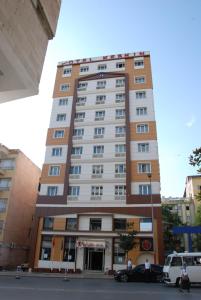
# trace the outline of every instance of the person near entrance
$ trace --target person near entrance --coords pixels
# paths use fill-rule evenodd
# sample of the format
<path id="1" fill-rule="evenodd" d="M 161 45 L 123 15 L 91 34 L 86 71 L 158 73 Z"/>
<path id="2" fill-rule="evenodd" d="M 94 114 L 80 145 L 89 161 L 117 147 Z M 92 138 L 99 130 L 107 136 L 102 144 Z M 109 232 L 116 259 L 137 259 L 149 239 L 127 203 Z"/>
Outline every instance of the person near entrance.
<path id="1" fill-rule="evenodd" d="M 145 264 L 145 280 L 146 282 L 150 282 L 150 279 L 151 275 L 150 277 L 151 273 L 150 275 L 151 269 L 151 265 L 148 259 L 146 259 Z"/>
<path id="2" fill-rule="evenodd" d="M 128 270 L 132 270 L 132 262 L 130 258 L 129 258 L 127 262 L 127 268 Z"/>
<path id="3" fill-rule="evenodd" d="M 179 291 L 182 292 L 184 291 L 182 290 L 187 290 L 187 292 L 190 292 L 190 282 L 186 266 L 186 263 L 184 263 L 181 269 L 180 282 Z"/>

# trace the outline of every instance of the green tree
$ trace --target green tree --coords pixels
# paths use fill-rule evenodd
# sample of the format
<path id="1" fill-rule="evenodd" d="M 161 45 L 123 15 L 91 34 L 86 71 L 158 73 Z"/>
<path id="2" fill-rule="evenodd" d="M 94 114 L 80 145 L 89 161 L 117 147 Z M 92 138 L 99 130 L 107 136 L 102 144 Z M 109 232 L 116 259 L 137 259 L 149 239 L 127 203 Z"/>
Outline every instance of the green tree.
<path id="1" fill-rule="evenodd" d="M 197 167 L 197 171 L 200 175 L 201 171 L 201 146 L 200 148 L 196 148 L 192 153 L 189 158 L 189 164 Z M 195 225 L 200 226 L 201 226 L 201 190 L 195 197 L 199 204 L 198 204 L 195 217 Z M 193 248 L 198 251 L 201 251 L 201 234 L 196 234 L 195 236 L 194 234 L 193 244 Z"/>
<path id="2" fill-rule="evenodd" d="M 181 244 L 182 238 L 183 240 L 183 235 L 174 235 L 172 232 L 173 227 L 176 226 L 182 226 L 183 224 L 181 221 L 181 220 L 177 214 L 171 211 L 172 208 L 168 205 L 163 205 L 162 207 L 163 227 L 164 233 L 163 231 L 164 243 L 165 253 L 168 254 L 173 252 L 174 250 L 179 251 L 183 251 L 184 249 Z"/>
<path id="3" fill-rule="evenodd" d="M 138 241 L 137 243 L 136 238 L 137 231 L 134 230 L 130 231 L 129 230 L 125 233 L 121 233 L 119 234 L 120 238 L 119 247 L 125 251 L 126 257 L 127 259 L 128 257 L 128 252 L 138 245 Z M 127 229 L 130 225 L 130 224 L 128 225 L 127 223 Z"/>
<path id="4" fill-rule="evenodd" d="M 200 173 L 201 173 L 201 146 L 200 148 L 196 148 L 189 157 L 189 163 L 190 165 L 198 167 L 197 172 Z"/>

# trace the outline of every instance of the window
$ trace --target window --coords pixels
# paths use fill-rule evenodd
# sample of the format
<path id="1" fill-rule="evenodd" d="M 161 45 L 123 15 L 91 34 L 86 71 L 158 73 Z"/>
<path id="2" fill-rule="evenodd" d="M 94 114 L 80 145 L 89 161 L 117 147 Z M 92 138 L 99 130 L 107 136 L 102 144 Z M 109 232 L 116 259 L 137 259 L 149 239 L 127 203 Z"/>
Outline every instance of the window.
<path id="1" fill-rule="evenodd" d="M 69 196 L 79 196 L 80 191 L 80 187 L 78 186 L 69 186 L 68 193 Z"/>
<path id="2" fill-rule="evenodd" d="M 62 154 L 62 148 L 60 147 L 58 148 L 53 148 L 52 151 L 52 156 L 61 156 Z"/>
<path id="3" fill-rule="evenodd" d="M 63 73 L 64 76 L 71 76 L 72 68 L 64 68 Z"/>
<path id="4" fill-rule="evenodd" d="M 116 118 L 117 119 L 124 119 L 125 117 L 125 109 L 116 109 L 116 113 L 115 111 L 116 115 L 115 116 Z"/>
<path id="5" fill-rule="evenodd" d="M 50 176 L 59 176 L 60 174 L 60 166 L 50 166 L 49 173 Z"/>
<path id="6" fill-rule="evenodd" d="M 59 106 L 66 106 L 68 103 L 68 98 L 63 98 L 59 99 Z"/>
<path id="7" fill-rule="evenodd" d="M 97 95 L 96 98 L 96 104 L 104 104 L 106 99 L 106 95 Z"/>
<path id="8" fill-rule="evenodd" d="M 90 230 L 93 231 L 101 231 L 102 220 L 100 219 L 90 219 Z"/>
<path id="9" fill-rule="evenodd" d="M 93 165 L 92 168 L 92 174 L 96 175 L 103 174 L 103 165 Z"/>
<path id="10" fill-rule="evenodd" d="M 116 185 L 115 188 L 115 195 L 119 196 L 123 196 L 126 195 L 126 186 L 124 185 Z"/>
<path id="11" fill-rule="evenodd" d="M 83 149 L 83 147 L 72 147 L 72 155 L 82 155 Z"/>
<path id="12" fill-rule="evenodd" d="M 104 120 L 105 115 L 105 111 L 96 111 L 95 114 L 95 120 Z"/>
<path id="13" fill-rule="evenodd" d="M 106 81 L 97 81 L 97 84 L 96 89 L 102 89 L 106 87 Z"/>
<path id="14" fill-rule="evenodd" d="M 136 114 L 139 115 L 147 115 L 147 107 L 137 107 L 136 110 Z"/>
<path id="15" fill-rule="evenodd" d="M 7 203 L 7 199 L 1 198 L 0 199 L 0 213 L 1 213 L 6 211 Z"/>
<path id="16" fill-rule="evenodd" d="M 61 84 L 60 87 L 60 91 L 65 92 L 63 91 L 68 91 L 70 89 L 70 85 L 68 84 Z"/>
<path id="17" fill-rule="evenodd" d="M 54 138 L 64 138 L 64 130 L 55 130 L 54 133 Z"/>
<path id="18" fill-rule="evenodd" d="M 118 103 L 126 101 L 125 100 L 125 93 L 118 93 L 117 95 L 116 93 L 116 98 L 115 102 Z"/>
<path id="19" fill-rule="evenodd" d="M 126 164 L 115 164 L 115 173 L 118 174 L 123 174 L 121 173 L 125 174 L 126 172 Z"/>
<path id="20" fill-rule="evenodd" d="M 77 230 L 77 218 L 68 218 L 66 221 L 66 230 L 73 231 Z"/>
<path id="21" fill-rule="evenodd" d="M 102 196 L 103 194 L 103 186 L 92 186 L 91 189 L 91 195 L 94 196 Z"/>
<path id="22" fill-rule="evenodd" d="M 15 160 L 13 159 L 4 159 L 0 160 L 0 168 L 6 170 L 10 170 L 15 168 Z"/>
<path id="23" fill-rule="evenodd" d="M 75 251 L 76 245 L 76 238 L 74 237 L 65 237 L 64 240 L 64 252 L 63 261 L 72 262 L 76 261 L 75 260 L 75 253 L 76 249 Z"/>
<path id="24" fill-rule="evenodd" d="M 80 69 L 81 74 L 82 73 L 90 71 L 89 70 L 89 66 L 81 66 Z"/>
<path id="25" fill-rule="evenodd" d="M 78 91 L 83 91 L 87 89 L 88 83 L 86 82 L 81 82 L 79 83 L 78 84 Z"/>
<path id="26" fill-rule="evenodd" d="M 66 119 L 66 114 L 57 114 L 56 121 L 65 121 Z"/>
<path id="27" fill-rule="evenodd" d="M 125 79 L 116 79 L 116 87 L 124 87 L 125 85 Z"/>
<path id="28" fill-rule="evenodd" d="M 149 163 L 138 163 L 138 173 L 151 173 L 151 164 Z"/>
<path id="29" fill-rule="evenodd" d="M 72 174 L 76 175 L 81 174 L 81 166 L 77 165 L 79 166 L 75 165 L 77 166 L 71 166 L 70 169 L 70 174 Z"/>
<path id="30" fill-rule="evenodd" d="M 46 235 L 48 236 L 44 236 L 43 234 L 41 242 L 41 246 L 40 259 L 43 260 L 50 260 L 51 254 L 51 252 L 52 242 L 54 238 L 51 237 L 53 236 Z"/>
<path id="31" fill-rule="evenodd" d="M 98 65 L 97 69 L 100 70 L 106 70 L 107 69 L 107 65 L 105 64 L 102 64 Z"/>
<path id="32" fill-rule="evenodd" d="M 126 260 L 126 255 L 125 250 L 124 250 L 119 246 L 120 242 L 119 238 L 115 238 L 114 241 L 114 263 L 117 264 L 125 264 Z"/>
<path id="33" fill-rule="evenodd" d="M 145 83 L 145 76 L 138 76 L 136 77 L 135 78 L 135 83 L 137 84 L 141 84 Z"/>
<path id="34" fill-rule="evenodd" d="M 137 133 L 148 133 L 149 129 L 148 124 L 138 124 L 137 127 Z"/>
<path id="35" fill-rule="evenodd" d="M 142 195 L 150 195 L 151 193 L 151 185 L 149 184 L 142 184 L 144 185 L 139 185 L 139 194 Z"/>
<path id="36" fill-rule="evenodd" d="M 141 219 L 140 220 L 140 232 L 148 232 L 152 231 L 152 219 L 150 218 L 143 218 Z"/>
<path id="37" fill-rule="evenodd" d="M 139 91 L 137 92 L 136 93 L 136 99 L 142 99 L 146 98 L 146 92 L 144 91 Z"/>
<path id="38" fill-rule="evenodd" d="M 115 136 L 118 137 L 124 137 L 126 132 L 126 130 L 125 126 L 119 126 L 115 127 Z"/>
<path id="39" fill-rule="evenodd" d="M 127 220 L 125 219 L 114 219 L 114 230 L 117 231 L 115 230 L 125 231 L 127 228 Z"/>
<path id="40" fill-rule="evenodd" d="M 93 154 L 103 154 L 104 152 L 104 146 L 102 145 L 96 145 L 98 146 L 93 146 Z"/>
<path id="41" fill-rule="evenodd" d="M 56 186 L 48 186 L 47 191 L 47 195 L 50 196 L 56 196 L 58 191 L 58 187 Z"/>
<path id="42" fill-rule="evenodd" d="M 79 129 L 74 129 L 74 134 L 73 132 L 74 137 L 82 137 L 84 134 L 84 129 L 82 128 L 77 128 Z"/>
<path id="43" fill-rule="evenodd" d="M 88 97 L 78 97 L 76 101 L 76 105 L 78 106 L 82 106 L 85 105 L 87 98 Z"/>
<path id="44" fill-rule="evenodd" d="M 138 143 L 138 152 L 149 152 L 149 143 Z"/>
<path id="45" fill-rule="evenodd" d="M 142 59 L 140 60 L 135 60 L 134 65 L 134 66 L 136 69 L 140 68 L 144 68 L 144 60 Z"/>
<path id="46" fill-rule="evenodd" d="M 126 151 L 126 145 L 124 144 L 118 144 L 116 145 L 115 146 L 115 153 L 125 153 Z"/>
<path id="47" fill-rule="evenodd" d="M 180 257 L 173 257 L 171 262 L 171 266 L 182 266 L 182 258 Z"/>
<path id="48" fill-rule="evenodd" d="M 125 68 L 125 63 L 123 62 L 117 62 L 116 64 L 116 68 Z"/>
<path id="49" fill-rule="evenodd" d="M 94 137 L 96 138 L 100 137 L 99 138 L 104 136 L 105 128 L 103 127 L 97 127 L 99 128 L 94 128 Z"/>
<path id="50" fill-rule="evenodd" d="M 4 220 L 0 220 L 0 234 L 1 234 L 4 227 Z"/>
<path id="51" fill-rule="evenodd" d="M 0 189 L 9 189 L 10 188 L 11 180 L 10 178 L 2 178 L 4 179 L 0 179 Z"/>
<path id="52" fill-rule="evenodd" d="M 84 120 L 85 116 L 85 112 L 78 112 L 76 113 L 75 114 L 75 122 L 85 121 Z"/>
<path id="53" fill-rule="evenodd" d="M 43 220 L 43 230 L 53 230 L 54 218 L 50 217 L 45 217 Z"/>

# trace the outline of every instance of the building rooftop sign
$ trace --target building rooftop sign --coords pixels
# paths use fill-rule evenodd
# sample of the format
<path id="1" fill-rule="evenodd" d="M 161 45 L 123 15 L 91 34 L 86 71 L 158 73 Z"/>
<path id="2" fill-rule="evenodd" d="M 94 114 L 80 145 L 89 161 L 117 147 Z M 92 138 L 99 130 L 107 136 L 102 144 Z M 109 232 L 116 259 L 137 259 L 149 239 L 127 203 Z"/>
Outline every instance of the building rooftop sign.
<path id="1" fill-rule="evenodd" d="M 119 54 L 103 56 L 99 57 L 87 58 L 72 60 L 59 62 L 58 65 L 58 67 L 63 66 L 75 64 L 88 63 L 92 62 L 103 61 L 115 59 L 121 59 L 134 57 L 138 57 L 150 55 L 150 52 L 148 51 L 138 52 L 131 53 Z"/>

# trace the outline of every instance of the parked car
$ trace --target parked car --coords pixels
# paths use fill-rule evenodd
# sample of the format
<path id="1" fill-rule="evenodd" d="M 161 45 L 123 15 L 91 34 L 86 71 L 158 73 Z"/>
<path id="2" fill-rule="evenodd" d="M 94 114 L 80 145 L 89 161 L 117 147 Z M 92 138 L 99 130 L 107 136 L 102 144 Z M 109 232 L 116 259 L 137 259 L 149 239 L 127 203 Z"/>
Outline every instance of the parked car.
<path id="1" fill-rule="evenodd" d="M 116 271 L 114 275 L 114 279 L 118 281 L 124 282 L 133 281 L 143 282 L 146 281 L 145 271 L 145 267 L 144 264 L 139 264 L 141 265 L 138 265 L 131 270 L 129 270 L 125 269 Z M 163 274 L 163 266 L 162 266 L 155 264 L 151 264 L 150 279 L 151 282 L 159 282 L 162 280 Z"/>

